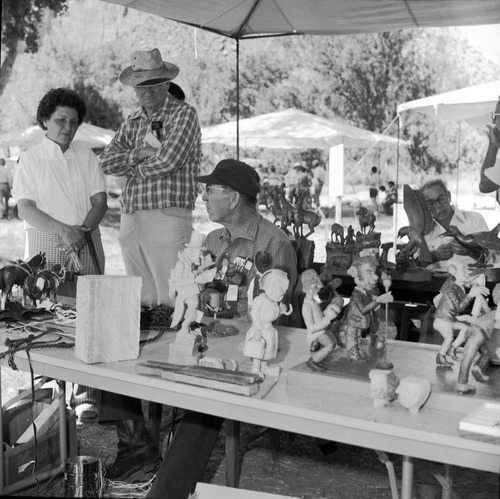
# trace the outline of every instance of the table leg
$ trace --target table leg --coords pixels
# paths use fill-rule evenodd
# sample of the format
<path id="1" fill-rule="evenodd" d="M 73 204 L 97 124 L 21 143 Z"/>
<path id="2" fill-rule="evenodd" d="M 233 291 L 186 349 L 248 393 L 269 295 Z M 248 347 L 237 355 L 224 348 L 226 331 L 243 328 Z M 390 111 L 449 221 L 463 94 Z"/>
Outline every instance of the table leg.
<path id="1" fill-rule="evenodd" d="M 161 422 L 163 405 L 159 403 L 153 402 L 149 402 L 148 411 L 149 420 L 152 438 L 158 448 L 160 448 L 160 444 Z"/>
<path id="2" fill-rule="evenodd" d="M 57 383 L 58 388 L 59 410 L 59 425 L 60 447 L 60 456 L 61 466 L 64 467 L 66 462 L 68 445 L 67 426 L 66 399 L 66 382 L 62 380 L 58 380 Z"/>
<path id="3" fill-rule="evenodd" d="M 240 423 L 241 422 L 227 419 L 225 421 L 226 445 L 226 486 L 237 488 L 239 483 L 239 455 L 240 433 Z"/>
<path id="4" fill-rule="evenodd" d="M 450 464 L 444 464 L 444 478 L 445 482 L 442 485 L 442 499 L 451 499 L 452 497 L 453 480 L 452 476 L 452 472 L 453 466 Z"/>
<path id="5" fill-rule="evenodd" d="M 408 456 L 403 456 L 402 484 L 402 496 L 401 494 L 402 499 L 412 499 L 413 472 L 414 468 L 413 458 Z"/>
<path id="6" fill-rule="evenodd" d="M 4 462 L 4 454 L 3 435 L 2 406 L 1 399 L 2 401 L 2 394 L 1 385 L 2 381 L 1 370 L 1 365 L 0 367 L 0 495 L 3 495 L 5 485 L 4 478 L 4 469 L 5 471 Z"/>

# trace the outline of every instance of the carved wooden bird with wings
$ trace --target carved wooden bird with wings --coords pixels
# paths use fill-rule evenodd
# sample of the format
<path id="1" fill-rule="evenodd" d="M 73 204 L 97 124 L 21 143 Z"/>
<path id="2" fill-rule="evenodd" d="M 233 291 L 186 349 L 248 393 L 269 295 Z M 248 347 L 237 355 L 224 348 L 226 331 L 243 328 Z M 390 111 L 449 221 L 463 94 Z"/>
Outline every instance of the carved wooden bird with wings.
<path id="1" fill-rule="evenodd" d="M 447 231 L 441 235 L 441 237 L 450 236 L 454 237 L 457 242 L 466 248 L 472 250 L 477 250 L 479 253 L 479 257 L 477 260 L 477 267 L 483 267 L 487 266 L 486 261 L 490 250 L 500 251 L 500 239 L 498 236 L 500 229 L 500 224 L 499 224 L 489 231 L 478 232 L 470 234 L 464 235 L 456 226 L 450 225 Z"/>
<path id="2" fill-rule="evenodd" d="M 407 236 L 409 241 L 402 251 L 406 256 L 411 258 L 419 249 L 419 260 L 424 267 L 433 261 L 424 236 L 430 233 L 434 225 L 434 222 L 430 211 L 421 192 L 410 187 L 406 183 L 403 188 L 403 205 L 409 221 L 409 226 L 402 227 L 398 232 L 398 238 Z"/>

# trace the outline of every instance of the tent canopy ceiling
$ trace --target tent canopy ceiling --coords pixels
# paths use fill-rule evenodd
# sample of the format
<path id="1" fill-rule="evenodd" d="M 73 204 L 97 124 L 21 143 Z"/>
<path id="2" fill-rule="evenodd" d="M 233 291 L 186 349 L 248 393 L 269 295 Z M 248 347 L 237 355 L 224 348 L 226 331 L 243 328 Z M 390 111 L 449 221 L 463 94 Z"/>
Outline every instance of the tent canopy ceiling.
<path id="1" fill-rule="evenodd" d="M 19 146 L 25 148 L 38 144 L 42 139 L 46 132 L 37 125 L 33 125 L 23 130 L 16 130 L 6 133 L 0 134 L 0 147 L 6 147 Z M 110 130 L 86 123 L 82 123 L 75 134 L 74 141 L 85 144 L 89 147 L 94 148 L 103 148 L 111 142 L 115 132 Z"/>
<path id="2" fill-rule="evenodd" d="M 398 139 L 342 123 L 331 121 L 322 117 L 293 108 L 285 110 L 261 115 L 239 121 L 240 147 L 258 147 L 284 149 L 308 149 L 312 148 L 325 149 L 343 143 L 346 148 L 368 147 L 376 143 L 384 143 L 397 146 Z M 202 128 L 202 142 L 222 144 L 236 146 L 237 137 L 236 130 L 236 120 L 226 123 Z"/>
<path id="3" fill-rule="evenodd" d="M 377 32 L 409 28 L 493 24 L 500 23 L 500 2 L 496 0 L 325 0 L 307 1 L 303 0 L 100 0 L 129 7 L 233 38 L 240 39 L 294 34 L 334 35 Z"/>
<path id="4" fill-rule="evenodd" d="M 500 79 L 496 81 L 464 88 L 427 97 L 407 102 L 397 106 L 397 113 L 400 114 L 406 111 L 413 110 L 429 116 L 437 116 L 446 120 L 468 120 L 472 125 L 483 126 L 491 122 L 491 113 L 495 108 L 496 103 L 500 97 Z"/>

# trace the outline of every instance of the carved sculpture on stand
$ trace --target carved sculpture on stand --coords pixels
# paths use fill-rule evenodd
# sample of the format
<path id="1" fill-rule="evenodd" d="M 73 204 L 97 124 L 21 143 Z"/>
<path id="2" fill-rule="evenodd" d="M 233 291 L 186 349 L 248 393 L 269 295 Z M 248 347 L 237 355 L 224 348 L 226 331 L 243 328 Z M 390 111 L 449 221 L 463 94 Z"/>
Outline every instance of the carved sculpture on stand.
<path id="1" fill-rule="evenodd" d="M 500 283 L 497 283 L 492 292 L 492 299 L 497 308 L 477 317 L 472 324 L 465 329 L 464 333 L 465 343 L 458 376 L 457 390 L 460 394 L 475 393 L 476 388 L 468 383 L 470 372 L 478 382 L 486 382 L 490 379 L 485 372 L 492 358 L 492 353 L 488 347 L 492 339 L 500 337 L 500 307 L 497 306 L 500 301 Z M 478 353 L 479 355 L 478 359 L 474 362 Z"/>
<path id="2" fill-rule="evenodd" d="M 250 312 L 252 324 L 247 333 L 243 352 L 245 356 L 252 359 L 252 372 L 264 375 L 278 376 L 282 368 L 278 365 L 269 366 L 268 361 L 273 359 L 277 356 L 278 348 L 278 332 L 272 323 L 281 315 L 290 315 L 293 310 L 291 304 L 287 307 L 281 303 L 288 287 L 289 281 L 286 273 L 278 269 L 271 269 L 264 273 L 260 280 L 260 286 L 263 292 L 254 299 Z"/>
<path id="3" fill-rule="evenodd" d="M 474 250 L 479 254 L 475 266 L 479 268 L 491 267 L 493 264 L 487 264 L 486 261 L 490 250 L 500 250 L 500 239 L 498 236 L 500 229 L 500 223 L 491 230 L 464 235 L 456 226 L 451 225 L 446 232 L 441 235 L 441 237 L 450 236 L 454 237 L 457 242 L 469 250 Z"/>
<path id="4" fill-rule="evenodd" d="M 440 333 L 443 338 L 443 343 L 436 357 L 436 362 L 439 368 L 451 368 L 454 364 L 446 357 L 448 355 L 457 360 L 456 351 L 452 349 L 453 329 L 464 329 L 467 325 L 458 321 L 458 316 L 471 302 L 476 297 L 480 295 L 484 296 L 488 296 L 490 292 L 488 288 L 484 286 L 478 285 L 472 287 L 468 294 L 464 288 L 471 286 L 470 270 L 465 262 L 457 260 L 448 265 L 448 271 L 455 279 L 446 282 L 440 291 L 441 297 L 437 305 L 433 323 L 433 327 Z"/>
<path id="5" fill-rule="evenodd" d="M 317 213 L 305 209 L 303 204 L 305 201 L 302 191 L 298 191 L 297 196 L 297 200 L 293 208 L 294 226 L 294 234 L 295 238 L 292 242 L 297 254 L 297 265 L 299 270 L 304 270 L 313 267 L 315 243 L 306 239 L 314 232 L 314 228 L 320 224 L 322 218 Z M 307 225 L 309 229 L 308 233 L 304 235 L 303 230 L 303 225 Z"/>
<path id="6" fill-rule="evenodd" d="M 423 268 L 432 262 L 432 258 L 424 237 L 430 233 L 434 225 L 432 215 L 428 208 L 422 193 L 418 190 L 412 189 L 409 185 L 405 184 L 403 188 L 403 205 L 409 221 L 409 225 L 399 229 L 398 234 L 398 238 L 408 237 L 408 243 L 404 244 L 399 252 L 396 252 L 396 268 L 392 275 L 400 279 L 406 279 L 423 281 L 432 279 L 432 275 L 430 271 Z"/>
<path id="7" fill-rule="evenodd" d="M 379 323 L 376 311 L 381 304 L 393 302 L 392 292 L 387 292 L 381 295 L 378 294 L 378 277 L 376 273 L 378 265 L 377 259 L 371 256 L 357 258 L 347 272 L 354 278 L 356 286 L 351 295 L 349 303 L 341 321 L 340 334 L 346 349 L 349 360 L 356 362 L 367 362 L 369 358 L 362 346 L 362 334 L 370 329 L 370 337 L 374 337 Z"/>
<path id="8" fill-rule="evenodd" d="M 356 236 L 356 243 L 360 256 L 367 256 L 372 255 L 378 258 L 381 241 L 381 232 L 375 232 L 375 226 L 376 216 L 372 213 L 368 211 L 366 207 L 360 206 L 356 212 L 357 213 L 360 226 L 360 230 Z"/>
<path id="9" fill-rule="evenodd" d="M 333 223 L 331 229 L 331 240 L 326 243 L 326 264 L 321 271 L 326 273 L 333 272 L 340 270 L 346 271 L 351 265 L 354 259 L 359 256 L 359 251 L 354 230 L 351 224 L 349 225 L 345 238 L 344 235 L 344 229 L 339 223 Z"/>
<path id="10" fill-rule="evenodd" d="M 281 230 L 290 235 L 292 233 L 287 229 L 294 223 L 294 209 L 293 207 L 286 198 L 285 191 L 285 186 L 281 185 L 270 189 L 269 193 L 271 200 L 271 210 L 275 218 L 274 223 L 279 222 Z"/>
<path id="11" fill-rule="evenodd" d="M 333 298 L 322 311 L 316 299 L 318 292 L 323 288 L 323 284 L 314 269 L 307 269 L 301 275 L 301 280 L 302 286 L 305 296 L 302 308 L 302 314 L 307 332 L 307 342 L 311 356 L 307 362 L 309 369 L 316 371 L 323 371 L 327 369 L 327 364 L 323 362 L 335 346 L 336 342 L 334 338 L 330 333 L 328 329 L 333 320 L 338 317 L 342 309 L 343 303 L 343 299 L 338 295 Z"/>
<path id="12" fill-rule="evenodd" d="M 203 246 L 204 234 L 193 232 L 190 241 L 183 250 L 178 253 L 178 261 L 172 270 L 169 282 L 169 290 L 171 299 L 175 298 L 175 306 L 172 318 L 171 328 L 175 328 L 182 321 L 181 327 L 177 333 L 175 342 L 169 346 L 169 357 L 175 357 L 176 363 L 196 363 L 201 355 L 200 348 L 202 341 L 201 335 L 190 329 L 191 324 L 200 320 L 203 314 L 199 309 L 200 297 L 200 285 L 213 281 L 216 273 L 216 268 L 212 259 Z"/>

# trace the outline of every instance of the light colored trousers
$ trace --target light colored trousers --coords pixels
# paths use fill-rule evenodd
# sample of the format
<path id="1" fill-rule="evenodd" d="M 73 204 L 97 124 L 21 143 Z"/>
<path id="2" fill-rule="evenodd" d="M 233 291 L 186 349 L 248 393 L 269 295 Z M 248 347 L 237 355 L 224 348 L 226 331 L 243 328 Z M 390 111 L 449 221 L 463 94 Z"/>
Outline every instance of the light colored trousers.
<path id="1" fill-rule="evenodd" d="M 171 270 L 175 265 L 178 259 L 178 253 L 189 242 L 192 231 L 192 211 L 184 208 L 166 208 L 153 210 L 140 210 L 130 214 L 121 214 L 121 220 L 119 240 L 122 255 L 127 275 L 142 276 L 141 304 L 151 308 L 162 304 L 173 308 L 174 304 L 169 297 L 169 281 Z"/>

